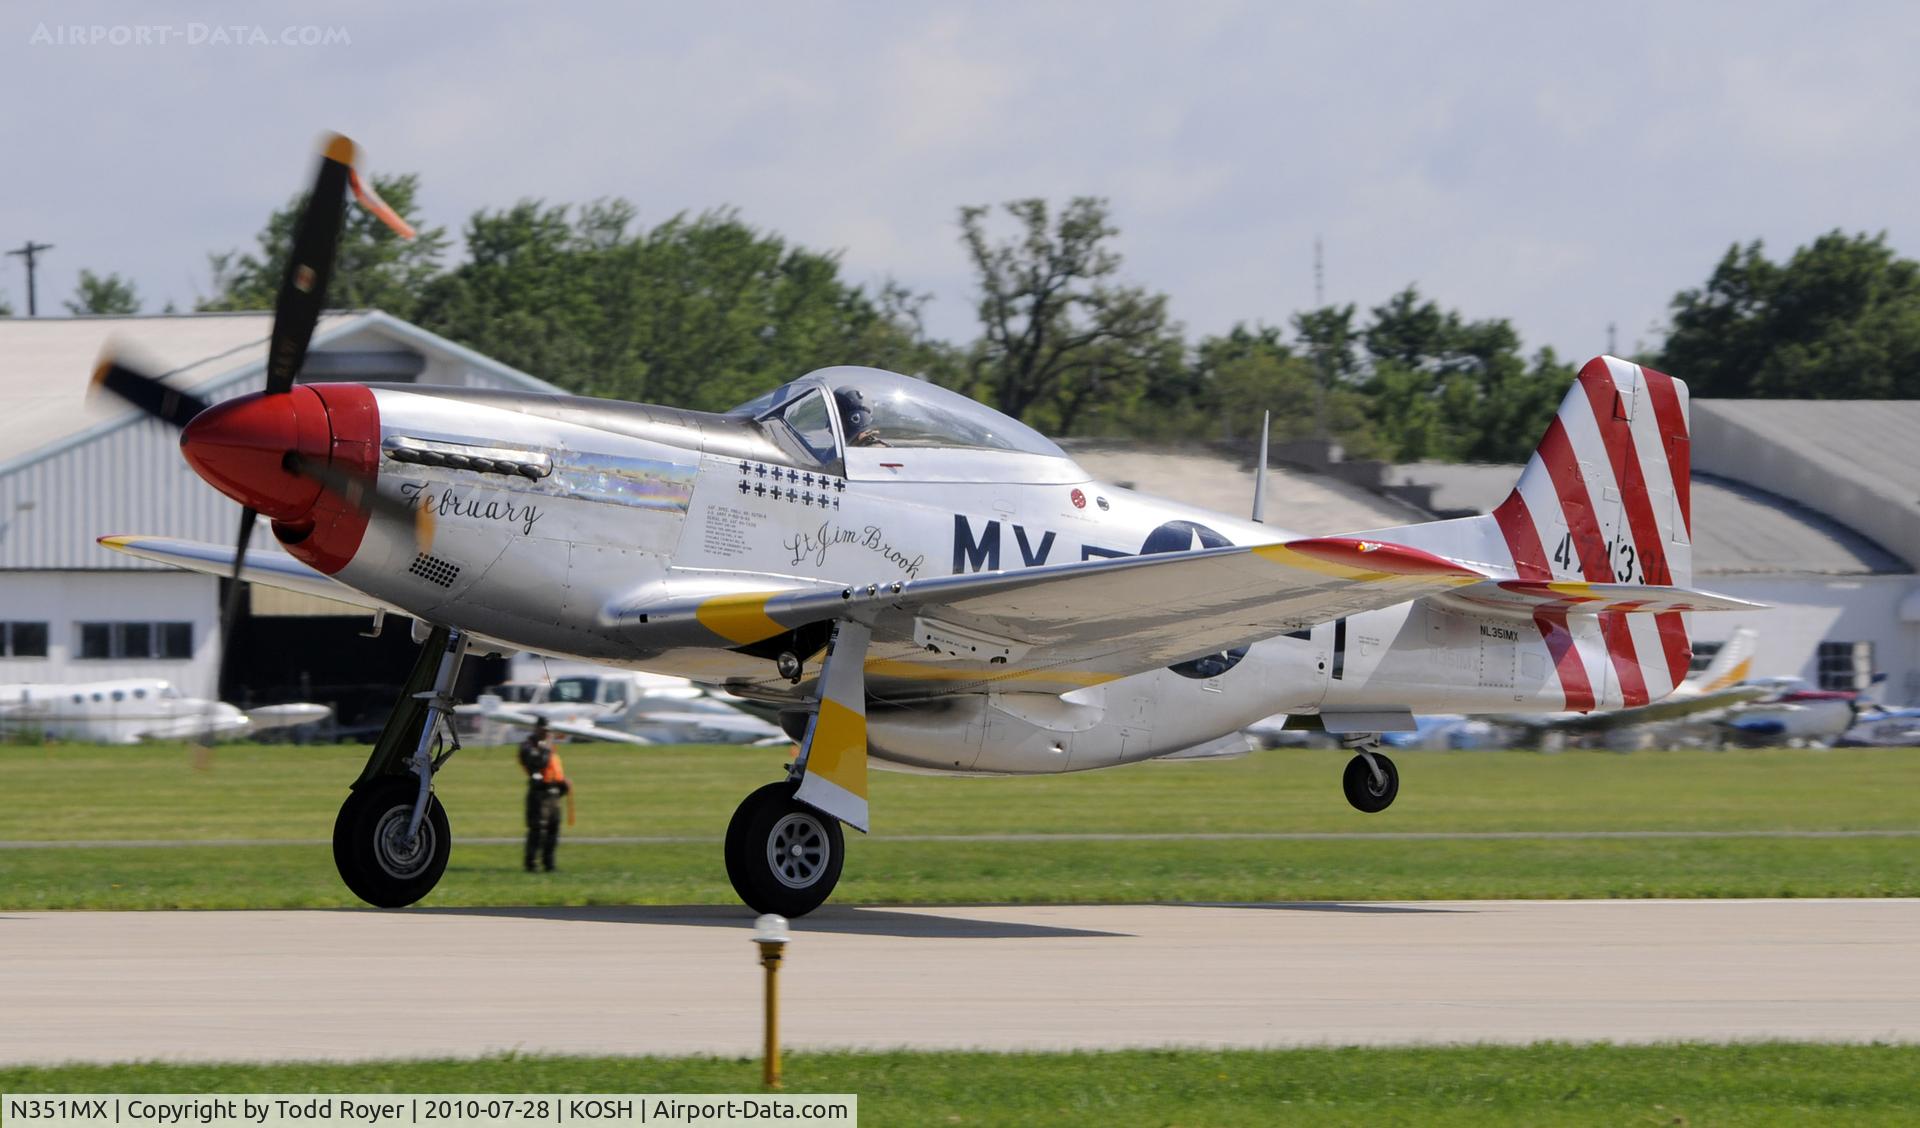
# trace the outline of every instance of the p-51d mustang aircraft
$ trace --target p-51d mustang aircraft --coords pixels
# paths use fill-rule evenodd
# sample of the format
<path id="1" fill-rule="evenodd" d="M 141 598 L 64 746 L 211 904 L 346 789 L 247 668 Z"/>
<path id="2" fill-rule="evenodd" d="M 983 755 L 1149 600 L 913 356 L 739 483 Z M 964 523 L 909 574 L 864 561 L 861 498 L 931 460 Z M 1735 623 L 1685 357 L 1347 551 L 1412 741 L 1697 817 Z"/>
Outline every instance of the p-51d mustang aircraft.
<path id="1" fill-rule="evenodd" d="M 1611 357 L 1587 363 L 1509 499 L 1492 515 L 1339 536 L 1296 538 L 1263 523 L 1197 510 L 1094 481 L 1047 437 L 970 399 L 905 376 L 856 366 L 817 370 L 722 415 L 575 397 L 435 387 L 294 383 L 324 297 L 347 185 L 375 212 L 398 222 L 358 181 L 351 142 L 329 141 L 278 299 L 265 391 L 208 406 L 115 360 L 102 362 L 98 382 L 182 429 L 183 455 L 205 480 L 244 506 L 237 549 L 136 536 L 103 537 L 108 546 L 153 560 L 407 614 L 425 639 L 421 656 L 335 825 L 335 858 L 348 887 L 374 905 L 409 905 L 435 886 L 451 843 L 432 780 L 453 750 L 450 690 L 465 654 L 518 648 L 688 677 L 776 707 L 801 747 L 787 774 L 743 800 L 725 832 L 724 862 L 735 889 L 754 910 L 798 916 L 820 905 L 839 879 L 845 854 L 841 823 L 868 829 L 868 762 L 958 774 L 1054 773 L 1120 765 L 1202 746 L 1275 712 L 1312 716 L 1355 751 L 1343 775 L 1346 797 L 1363 812 L 1387 808 L 1400 784 L 1378 734 L 1411 727 L 1414 712 L 1578 712 L 1640 705 L 1669 693 L 1688 672 L 1687 612 L 1754 605 L 1690 591 L 1687 389 L 1678 380 Z M 292 559 L 244 559 L 255 513 L 264 513 Z"/>

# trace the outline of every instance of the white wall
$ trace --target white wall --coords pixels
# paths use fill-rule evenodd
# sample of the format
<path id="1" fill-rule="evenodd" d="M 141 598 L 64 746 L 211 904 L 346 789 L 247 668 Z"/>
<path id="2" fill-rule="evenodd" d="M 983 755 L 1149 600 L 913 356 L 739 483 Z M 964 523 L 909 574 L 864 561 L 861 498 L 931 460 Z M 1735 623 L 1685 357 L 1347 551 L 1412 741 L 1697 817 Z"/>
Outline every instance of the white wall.
<path id="1" fill-rule="evenodd" d="M 1755 676 L 1800 676 L 1811 686 L 1818 685 L 1817 648 L 1820 641 L 1874 642 L 1875 672 L 1888 674 L 1887 699 L 1894 704 L 1920 702 L 1920 623 L 1901 621 L 1901 604 L 1920 588 L 1920 577 L 1909 575 L 1818 576 L 1769 575 L 1752 577 L 1717 575 L 1702 578 L 1701 588 L 1770 605 L 1768 610 L 1750 615 L 1739 613 L 1693 614 L 1692 637 L 1702 641 L 1723 641 L 1737 626 L 1750 625 L 1760 631 L 1754 669 Z"/>
<path id="2" fill-rule="evenodd" d="M 0 621 L 43 621 L 49 624 L 49 655 L 45 658 L 0 658 L 0 682 L 69 683 L 128 677 L 163 677 L 189 696 L 214 696 L 218 649 L 217 579 L 185 572 L 0 572 Z M 74 657 L 78 646 L 76 622 L 84 621 L 191 621 L 194 625 L 194 657 L 190 660 L 82 660 Z"/>

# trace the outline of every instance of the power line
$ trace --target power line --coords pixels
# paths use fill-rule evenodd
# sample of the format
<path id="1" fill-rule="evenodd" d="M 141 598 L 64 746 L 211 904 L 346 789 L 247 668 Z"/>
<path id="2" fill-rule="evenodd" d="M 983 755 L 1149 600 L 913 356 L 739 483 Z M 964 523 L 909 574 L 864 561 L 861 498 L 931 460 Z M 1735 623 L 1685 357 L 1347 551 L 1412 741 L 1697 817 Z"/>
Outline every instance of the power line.
<path id="1" fill-rule="evenodd" d="M 52 244 L 36 244 L 30 238 L 21 248 L 7 251 L 9 256 L 23 256 L 26 265 L 28 292 L 28 317 L 37 316 L 35 277 L 37 253 L 53 249 Z"/>

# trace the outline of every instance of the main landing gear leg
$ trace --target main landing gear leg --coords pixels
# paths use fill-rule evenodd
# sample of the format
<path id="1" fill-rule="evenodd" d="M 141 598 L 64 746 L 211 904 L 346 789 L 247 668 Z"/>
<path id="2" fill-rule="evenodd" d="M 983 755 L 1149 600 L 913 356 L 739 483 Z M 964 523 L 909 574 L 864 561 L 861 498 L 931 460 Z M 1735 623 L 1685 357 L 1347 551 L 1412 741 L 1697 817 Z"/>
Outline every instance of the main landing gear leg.
<path id="1" fill-rule="evenodd" d="M 1343 739 L 1343 744 L 1357 753 L 1348 763 L 1343 774 L 1343 790 L 1348 801 L 1355 809 L 1368 813 L 1378 813 L 1391 805 L 1397 795 L 1399 783 L 1397 769 L 1392 760 L 1379 751 L 1379 735 L 1370 733 L 1349 735 Z"/>
<path id="2" fill-rule="evenodd" d="M 757 912 L 799 917 L 823 904 L 837 883 L 844 861 L 843 821 L 864 832 L 868 828 L 864 665 L 870 634 L 865 626 L 849 621 L 837 624 L 819 680 L 819 701 L 788 779 L 757 789 L 738 807 L 727 829 L 724 858 L 730 881 L 743 902 Z"/>
<path id="3" fill-rule="evenodd" d="M 349 889 L 367 903 L 388 909 L 413 904 L 433 889 L 444 872 L 450 854 L 451 836 L 446 814 L 431 786 L 435 773 L 460 747 L 449 720 L 453 707 L 452 692 L 469 640 L 459 631 L 436 626 L 424 646 L 366 764 L 337 816 L 333 841 L 336 866 Z"/>

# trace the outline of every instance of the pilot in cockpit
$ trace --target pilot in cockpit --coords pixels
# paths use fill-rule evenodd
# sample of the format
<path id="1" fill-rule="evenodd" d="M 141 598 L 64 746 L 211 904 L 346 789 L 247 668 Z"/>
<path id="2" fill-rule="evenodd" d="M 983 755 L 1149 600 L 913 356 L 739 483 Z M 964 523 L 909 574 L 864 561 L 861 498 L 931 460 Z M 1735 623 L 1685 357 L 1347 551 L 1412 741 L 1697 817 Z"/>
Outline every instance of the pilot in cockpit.
<path id="1" fill-rule="evenodd" d="M 856 388 L 841 388 L 834 392 L 835 401 L 841 416 L 844 433 L 850 446 L 889 446 L 881 437 L 863 392 Z"/>

